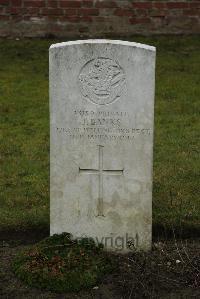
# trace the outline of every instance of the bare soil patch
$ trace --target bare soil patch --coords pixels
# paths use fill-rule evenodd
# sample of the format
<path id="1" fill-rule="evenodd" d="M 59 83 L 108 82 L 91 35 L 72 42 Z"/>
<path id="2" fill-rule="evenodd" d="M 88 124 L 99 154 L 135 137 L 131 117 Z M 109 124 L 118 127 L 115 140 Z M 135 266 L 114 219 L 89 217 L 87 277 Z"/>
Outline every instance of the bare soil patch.
<path id="1" fill-rule="evenodd" d="M 12 270 L 12 262 L 17 253 L 29 245 L 37 242 L 47 236 L 49 232 L 39 231 L 15 232 L 0 234 L 0 298 L 68 298 L 72 299 L 77 298 L 113 299 L 140 298 L 199 298 L 200 294 L 200 239 L 190 240 L 179 240 L 155 241 L 151 252 L 147 253 L 133 253 L 126 255 L 111 255 L 117 266 L 117 270 L 105 277 L 101 283 L 91 290 L 84 290 L 78 293 L 59 294 L 28 287 L 18 279 L 17 279 Z"/>

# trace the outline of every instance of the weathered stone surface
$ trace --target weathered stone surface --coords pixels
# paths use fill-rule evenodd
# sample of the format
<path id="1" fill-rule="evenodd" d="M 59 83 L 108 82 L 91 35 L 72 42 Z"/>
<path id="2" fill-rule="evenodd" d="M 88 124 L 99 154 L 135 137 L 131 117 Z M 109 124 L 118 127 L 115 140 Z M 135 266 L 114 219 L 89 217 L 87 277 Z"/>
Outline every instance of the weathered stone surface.
<path id="1" fill-rule="evenodd" d="M 151 246 L 152 216 L 152 164 L 155 63 L 155 47 L 129 42 L 105 40 L 85 40 L 55 44 L 50 47 L 50 101 L 51 123 L 51 178 L 50 182 L 51 196 L 51 234 L 67 231 L 75 237 L 89 236 L 100 242 L 104 243 L 108 250 L 118 250 L 127 251 L 130 244 L 140 249 L 148 250 Z"/>

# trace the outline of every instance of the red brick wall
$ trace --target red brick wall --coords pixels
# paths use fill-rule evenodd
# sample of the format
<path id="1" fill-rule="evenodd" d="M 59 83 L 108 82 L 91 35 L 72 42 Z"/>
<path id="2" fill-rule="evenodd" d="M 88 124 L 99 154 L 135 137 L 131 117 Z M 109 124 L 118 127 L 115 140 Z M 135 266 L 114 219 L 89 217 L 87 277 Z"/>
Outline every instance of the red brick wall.
<path id="1" fill-rule="evenodd" d="M 0 0 L 0 36 L 36 36 L 81 37 L 101 37 L 140 34 L 180 34 L 184 33 L 189 34 L 196 33 L 200 33 L 200 0 L 193 1 L 189 0 L 176 1 L 171 0 L 167 1 L 161 0 L 156 1 L 108 0 Z"/>

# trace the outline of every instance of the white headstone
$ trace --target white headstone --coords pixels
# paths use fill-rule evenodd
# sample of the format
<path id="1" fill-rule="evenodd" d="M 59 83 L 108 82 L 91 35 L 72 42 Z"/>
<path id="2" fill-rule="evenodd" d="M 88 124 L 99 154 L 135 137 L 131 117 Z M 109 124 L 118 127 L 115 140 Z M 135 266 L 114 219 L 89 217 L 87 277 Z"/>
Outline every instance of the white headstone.
<path id="1" fill-rule="evenodd" d="M 50 227 L 51 235 L 56 233 L 69 232 L 76 238 L 86 236 L 104 244 L 107 250 L 120 250 L 124 252 L 135 247 L 139 249 L 148 250 L 151 246 L 152 220 L 152 163 L 153 141 L 154 92 L 155 70 L 155 48 L 150 46 L 131 42 L 108 40 L 82 40 L 55 44 L 50 47 L 50 119 L 51 127 L 50 164 L 51 177 L 50 181 L 51 197 L 51 212 Z"/>

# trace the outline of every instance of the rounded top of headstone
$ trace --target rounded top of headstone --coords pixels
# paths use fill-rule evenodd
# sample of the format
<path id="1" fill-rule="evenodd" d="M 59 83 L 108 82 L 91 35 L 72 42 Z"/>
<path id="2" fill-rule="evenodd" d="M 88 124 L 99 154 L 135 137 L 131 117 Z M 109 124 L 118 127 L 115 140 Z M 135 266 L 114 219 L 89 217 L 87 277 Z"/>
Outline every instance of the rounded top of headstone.
<path id="1" fill-rule="evenodd" d="M 150 51 L 156 51 L 156 48 L 153 46 L 151 46 L 144 44 L 134 42 L 118 40 L 100 39 L 89 39 L 87 40 L 80 40 L 64 42 L 53 44 L 50 47 L 50 49 L 63 47 L 68 46 L 78 45 L 87 44 L 107 44 L 120 45 L 125 46 L 138 48 Z"/>

